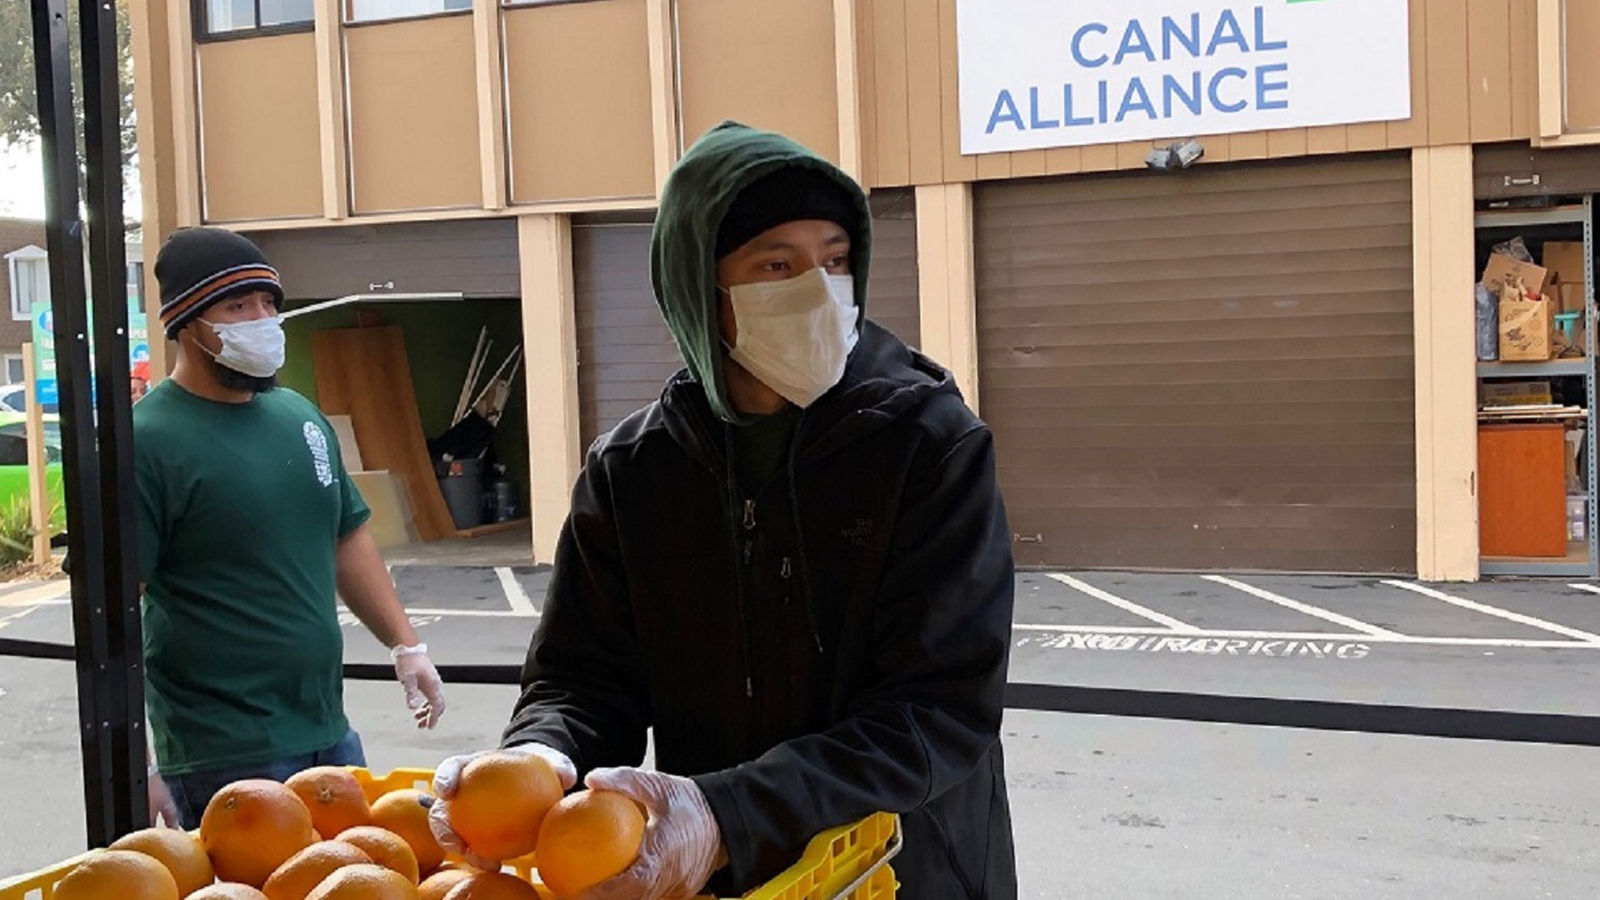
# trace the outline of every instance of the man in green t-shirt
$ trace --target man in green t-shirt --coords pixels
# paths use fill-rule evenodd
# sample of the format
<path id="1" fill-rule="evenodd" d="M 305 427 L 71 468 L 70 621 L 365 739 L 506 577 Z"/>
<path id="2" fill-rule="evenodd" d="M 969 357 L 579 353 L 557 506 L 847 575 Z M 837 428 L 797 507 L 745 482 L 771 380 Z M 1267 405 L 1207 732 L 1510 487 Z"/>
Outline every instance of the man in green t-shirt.
<path id="1" fill-rule="evenodd" d="M 432 728 L 445 708 L 441 681 L 404 612 L 367 523 L 370 513 L 343 466 L 336 434 L 312 402 L 275 384 L 285 351 L 278 310 L 284 296 L 277 274 L 252 242 L 222 228 L 189 228 L 173 233 L 154 264 L 161 291 L 160 323 L 178 348 L 176 370 L 137 403 L 133 413 L 148 712 L 154 757 L 150 780 L 151 816 L 194 829 L 213 793 L 242 777 L 282 779 L 313 765 L 365 765 L 360 741 L 345 717 L 342 700 L 342 644 L 335 594 L 389 649 L 418 726 Z"/>

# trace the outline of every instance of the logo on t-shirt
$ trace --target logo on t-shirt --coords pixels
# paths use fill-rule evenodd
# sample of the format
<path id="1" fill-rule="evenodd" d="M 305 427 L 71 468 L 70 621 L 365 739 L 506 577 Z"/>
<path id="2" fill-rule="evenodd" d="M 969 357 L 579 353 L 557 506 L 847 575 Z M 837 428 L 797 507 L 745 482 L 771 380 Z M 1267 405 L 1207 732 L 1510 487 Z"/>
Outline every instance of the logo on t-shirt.
<path id="1" fill-rule="evenodd" d="M 304 436 L 312 456 L 317 479 L 324 488 L 334 484 L 334 478 L 327 439 L 324 433 L 314 422 L 306 421 L 303 427 Z"/>

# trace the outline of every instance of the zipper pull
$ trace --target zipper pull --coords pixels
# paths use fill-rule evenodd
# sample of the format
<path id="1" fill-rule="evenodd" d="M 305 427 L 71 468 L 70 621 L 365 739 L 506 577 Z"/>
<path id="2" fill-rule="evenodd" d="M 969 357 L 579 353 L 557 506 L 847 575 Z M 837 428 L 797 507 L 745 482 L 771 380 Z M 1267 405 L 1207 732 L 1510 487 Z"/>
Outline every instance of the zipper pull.
<path id="1" fill-rule="evenodd" d="M 753 698 L 753 685 L 752 678 L 747 675 L 745 686 L 746 688 L 746 698 Z"/>
<path id="2" fill-rule="evenodd" d="M 786 580 L 790 578 L 792 573 L 790 559 L 789 557 L 784 557 L 781 564 L 780 577 Z"/>
<path id="3" fill-rule="evenodd" d="M 744 509 L 743 528 L 746 530 L 752 530 L 755 526 L 755 516 L 756 502 L 752 499 L 748 499 L 744 501 Z"/>

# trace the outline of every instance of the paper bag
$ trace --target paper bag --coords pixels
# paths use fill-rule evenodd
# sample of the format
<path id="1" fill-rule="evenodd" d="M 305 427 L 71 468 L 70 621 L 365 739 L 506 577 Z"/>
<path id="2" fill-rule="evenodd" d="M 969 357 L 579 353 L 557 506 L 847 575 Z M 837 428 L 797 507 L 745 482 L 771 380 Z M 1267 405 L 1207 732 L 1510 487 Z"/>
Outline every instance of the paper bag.
<path id="1" fill-rule="evenodd" d="M 1501 361 L 1549 361 L 1554 355 L 1555 310 L 1553 304 L 1544 300 L 1526 299 L 1514 280 L 1502 290 L 1498 316 Z"/>

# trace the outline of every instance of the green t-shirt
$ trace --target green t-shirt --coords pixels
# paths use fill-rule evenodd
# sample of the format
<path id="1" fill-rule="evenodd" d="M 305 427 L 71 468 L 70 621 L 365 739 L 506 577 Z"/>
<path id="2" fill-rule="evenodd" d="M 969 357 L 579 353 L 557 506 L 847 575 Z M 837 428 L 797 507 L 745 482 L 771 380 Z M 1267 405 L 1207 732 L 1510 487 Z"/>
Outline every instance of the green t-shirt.
<path id="1" fill-rule="evenodd" d="M 754 497 L 786 465 L 789 446 L 801 416 L 801 410 L 789 403 L 778 411 L 742 426 L 732 428 L 734 462 L 740 487 L 747 497 Z"/>
<path id="2" fill-rule="evenodd" d="M 134 407 L 135 466 L 139 500 L 139 539 L 148 715 L 160 770 L 176 774 L 257 763 L 327 749 L 348 729 L 342 702 L 342 638 L 336 609 L 335 552 L 338 540 L 365 523 L 370 513 L 342 464 L 336 435 L 320 412 L 302 396 L 281 387 L 238 405 L 198 398 L 167 378 Z"/>

